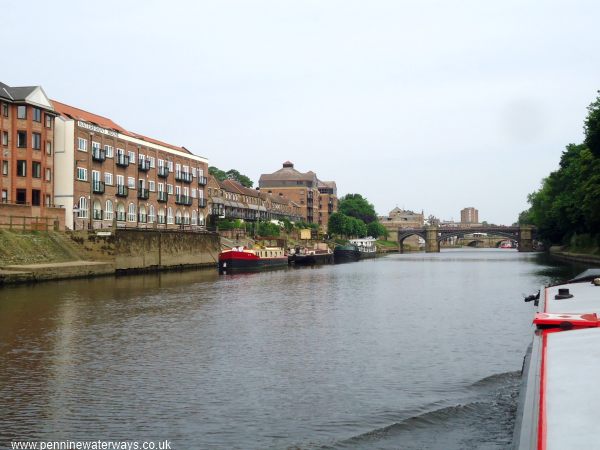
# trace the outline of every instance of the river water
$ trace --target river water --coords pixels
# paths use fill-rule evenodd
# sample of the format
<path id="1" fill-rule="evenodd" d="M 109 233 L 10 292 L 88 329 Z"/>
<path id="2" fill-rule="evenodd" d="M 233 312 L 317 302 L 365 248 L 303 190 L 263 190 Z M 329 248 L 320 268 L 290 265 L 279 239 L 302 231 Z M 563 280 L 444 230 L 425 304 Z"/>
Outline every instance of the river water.
<path id="1" fill-rule="evenodd" d="M 53 282 L 0 289 L 0 448 L 10 448 L 10 440 L 169 440 L 173 449 L 496 449 L 510 446 L 522 358 L 531 337 L 532 304 L 523 303 L 523 295 L 534 293 L 543 284 L 574 275 L 580 268 L 547 262 L 542 255 L 505 250 L 452 250 L 436 254 L 398 254 L 356 263 L 223 276 L 209 270 Z"/>

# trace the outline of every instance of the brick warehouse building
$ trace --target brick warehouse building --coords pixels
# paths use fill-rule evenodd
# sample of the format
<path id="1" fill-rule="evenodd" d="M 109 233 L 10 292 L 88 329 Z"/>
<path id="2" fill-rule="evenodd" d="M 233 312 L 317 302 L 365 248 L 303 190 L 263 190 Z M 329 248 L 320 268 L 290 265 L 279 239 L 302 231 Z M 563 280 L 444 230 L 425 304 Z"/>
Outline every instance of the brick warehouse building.
<path id="1" fill-rule="evenodd" d="M 54 125 L 56 113 L 51 102 L 40 86 L 12 87 L 0 82 L 0 164 L 1 168 L 0 183 L 0 209 L 1 223 L 5 225 L 9 222 L 16 224 L 26 220 L 28 227 L 34 218 L 47 218 L 53 227 L 56 220 L 59 228 L 64 228 L 64 210 L 53 207 L 54 203 L 53 180 L 55 175 L 53 162 L 54 142 Z"/>
<path id="2" fill-rule="evenodd" d="M 332 181 L 324 182 L 320 181 L 315 173 L 311 171 L 303 173 L 295 169 L 293 163 L 286 161 L 281 169 L 270 174 L 261 174 L 259 181 L 260 192 L 277 195 L 281 194 L 292 201 L 300 205 L 300 212 L 302 219 L 309 223 L 317 223 L 322 231 L 326 231 L 329 217 L 332 213 L 337 211 L 338 204 L 336 183 Z"/>
<path id="3" fill-rule="evenodd" d="M 193 154 L 184 147 L 175 146 L 127 130 L 110 119 L 53 100 L 54 109 L 58 115 L 56 122 L 56 141 L 55 164 L 57 169 L 55 187 L 56 203 L 64 206 L 67 211 L 66 224 L 68 228 L 103 228 L 112 226 L 146 228 L 198 228 L 204 226 L 207 214 L 205 189 L 208 172 L 208 159 Z"/>

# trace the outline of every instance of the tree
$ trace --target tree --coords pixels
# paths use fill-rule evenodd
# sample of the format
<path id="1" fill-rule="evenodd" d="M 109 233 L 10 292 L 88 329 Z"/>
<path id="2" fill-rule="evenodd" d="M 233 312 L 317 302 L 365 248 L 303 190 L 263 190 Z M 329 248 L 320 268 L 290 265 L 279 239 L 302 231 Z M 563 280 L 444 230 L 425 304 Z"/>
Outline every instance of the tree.
<path id="1" fill-rule="evenodd" d="M 362 220 L 366 224 L 370 223 L 377 220 L 377 216 L 373 205 L 371 204 L 359 194 L 348 194 L 340 199 L 338 211 L 345 215 Z"/>
<path id="2" fill-rule="evenodd" d="M 336 213 L 331 214 L 328 221 L 328 232 L 331 234 L 341 235 L 345 235 L 346 229 L 347 216 L 339 212 L 334 212 Z"/>
<path id="3" fill-rule="evenodd" d="M 370 236 L 375 237 L 373 238 L 383 237 L 387 238 L 388 234 L 388 230 L 381 224 L 378 222 L 372 222 L 367 225 L 367 234 Z"/>
<path id="4" fill-rule="evenodd" d="M 219 181 L 223 181 L 227 179 L 230 179 L 238 182 L 242 185 L 249 188 L 253 188 L 253 181 L 247 176 L 242 174 L 238 171 L 234 169 L 231 169 L 226 172 L 214 166 L 209 166 L 209 173 L 219 180 Z"/>
<path id="5" fill-rule="evenodd" d="M 595 157 L 600 157 L 600 96 L 598 96 L 595 101 L 588 106 L 588 115 L 584 123 L 585 138 L 584 142 Z M 599 95 L 600 91 L 598 91 Z"/>

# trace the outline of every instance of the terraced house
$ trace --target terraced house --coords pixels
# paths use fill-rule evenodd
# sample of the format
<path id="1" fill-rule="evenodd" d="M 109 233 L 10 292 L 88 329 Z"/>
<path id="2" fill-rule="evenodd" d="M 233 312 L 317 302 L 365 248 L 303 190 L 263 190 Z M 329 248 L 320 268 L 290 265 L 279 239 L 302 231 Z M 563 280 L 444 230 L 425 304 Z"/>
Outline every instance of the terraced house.
<path id="1" fill-rule="evenodd" d="M 301 220 L 300 206 L 282 195 L 274 195 L 261 192 L 255 189 L 248 188 L 233 180 L 218 181 L 214 176 L 209 176 L 208 191 L 210 213 L 215 223 L 217 218 L 242 219 L 247 221 L 266 220 L 280 220 L 285 218 L 291 221 L 297 221 Z"/>
<path id="2" fill-rule="evenodd" d="M 55 158 L 56 170 L 55 201 L 73 214 L 67 214 L 66 227 L 77 229 L 97 229 L 111 226 L 145 228 L 186 228 L 193 229 L 205 227 L 207 204 L 205 193 L 208 171 L 208 160 L 192 153 L 184 147 L 173 145 L 129 131 L 110 119 L 57 101 L 53 101 L 54 108 L 58 116 L 56 120 L 56 147 Z"/>
<path id="3" fill-rule="evenodd" d="M 64 210 L 54 207 L 53 179 L 55 175 L 53 162 L 55 113 L 53 105 L 40 86 L 12 87 L 0 82 L 0 194 L 0 223 L 4 225 L 10 224 L 31 228 L 35 218 L 42 227 L 51 224 L 52 227 L 64 228 Z"/>

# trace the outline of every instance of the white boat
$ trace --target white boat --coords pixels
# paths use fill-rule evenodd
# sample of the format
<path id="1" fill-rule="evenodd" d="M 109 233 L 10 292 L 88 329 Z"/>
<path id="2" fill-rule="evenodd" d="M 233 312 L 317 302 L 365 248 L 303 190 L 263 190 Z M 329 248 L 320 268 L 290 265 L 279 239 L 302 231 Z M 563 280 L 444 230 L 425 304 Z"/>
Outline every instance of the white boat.
<path id="1" fill-rule="evenodd" d="M 376 256 L 376 239 L 372 237 L 365 237 L 367 238 L 351 239 L 349 242 L 357 247 L 360 253 L 360 259 L 372 258 Z"/>
<path id="2" fill-rule="evenodd" d="M 527 300 L 535 299 L 539 309 L 534 317 L 534 332 L 533 341 L 527 352 L 523 367 L 523 375 L 513 441 L 513 449 L 559 450 L 600 448 L 600 440 L 596 431 L 600 416 L 598 409 L 600 399 L 600 269 L 592 269 L 565 283 L 542 288 L 538 300 L 531 296 Z"/>

